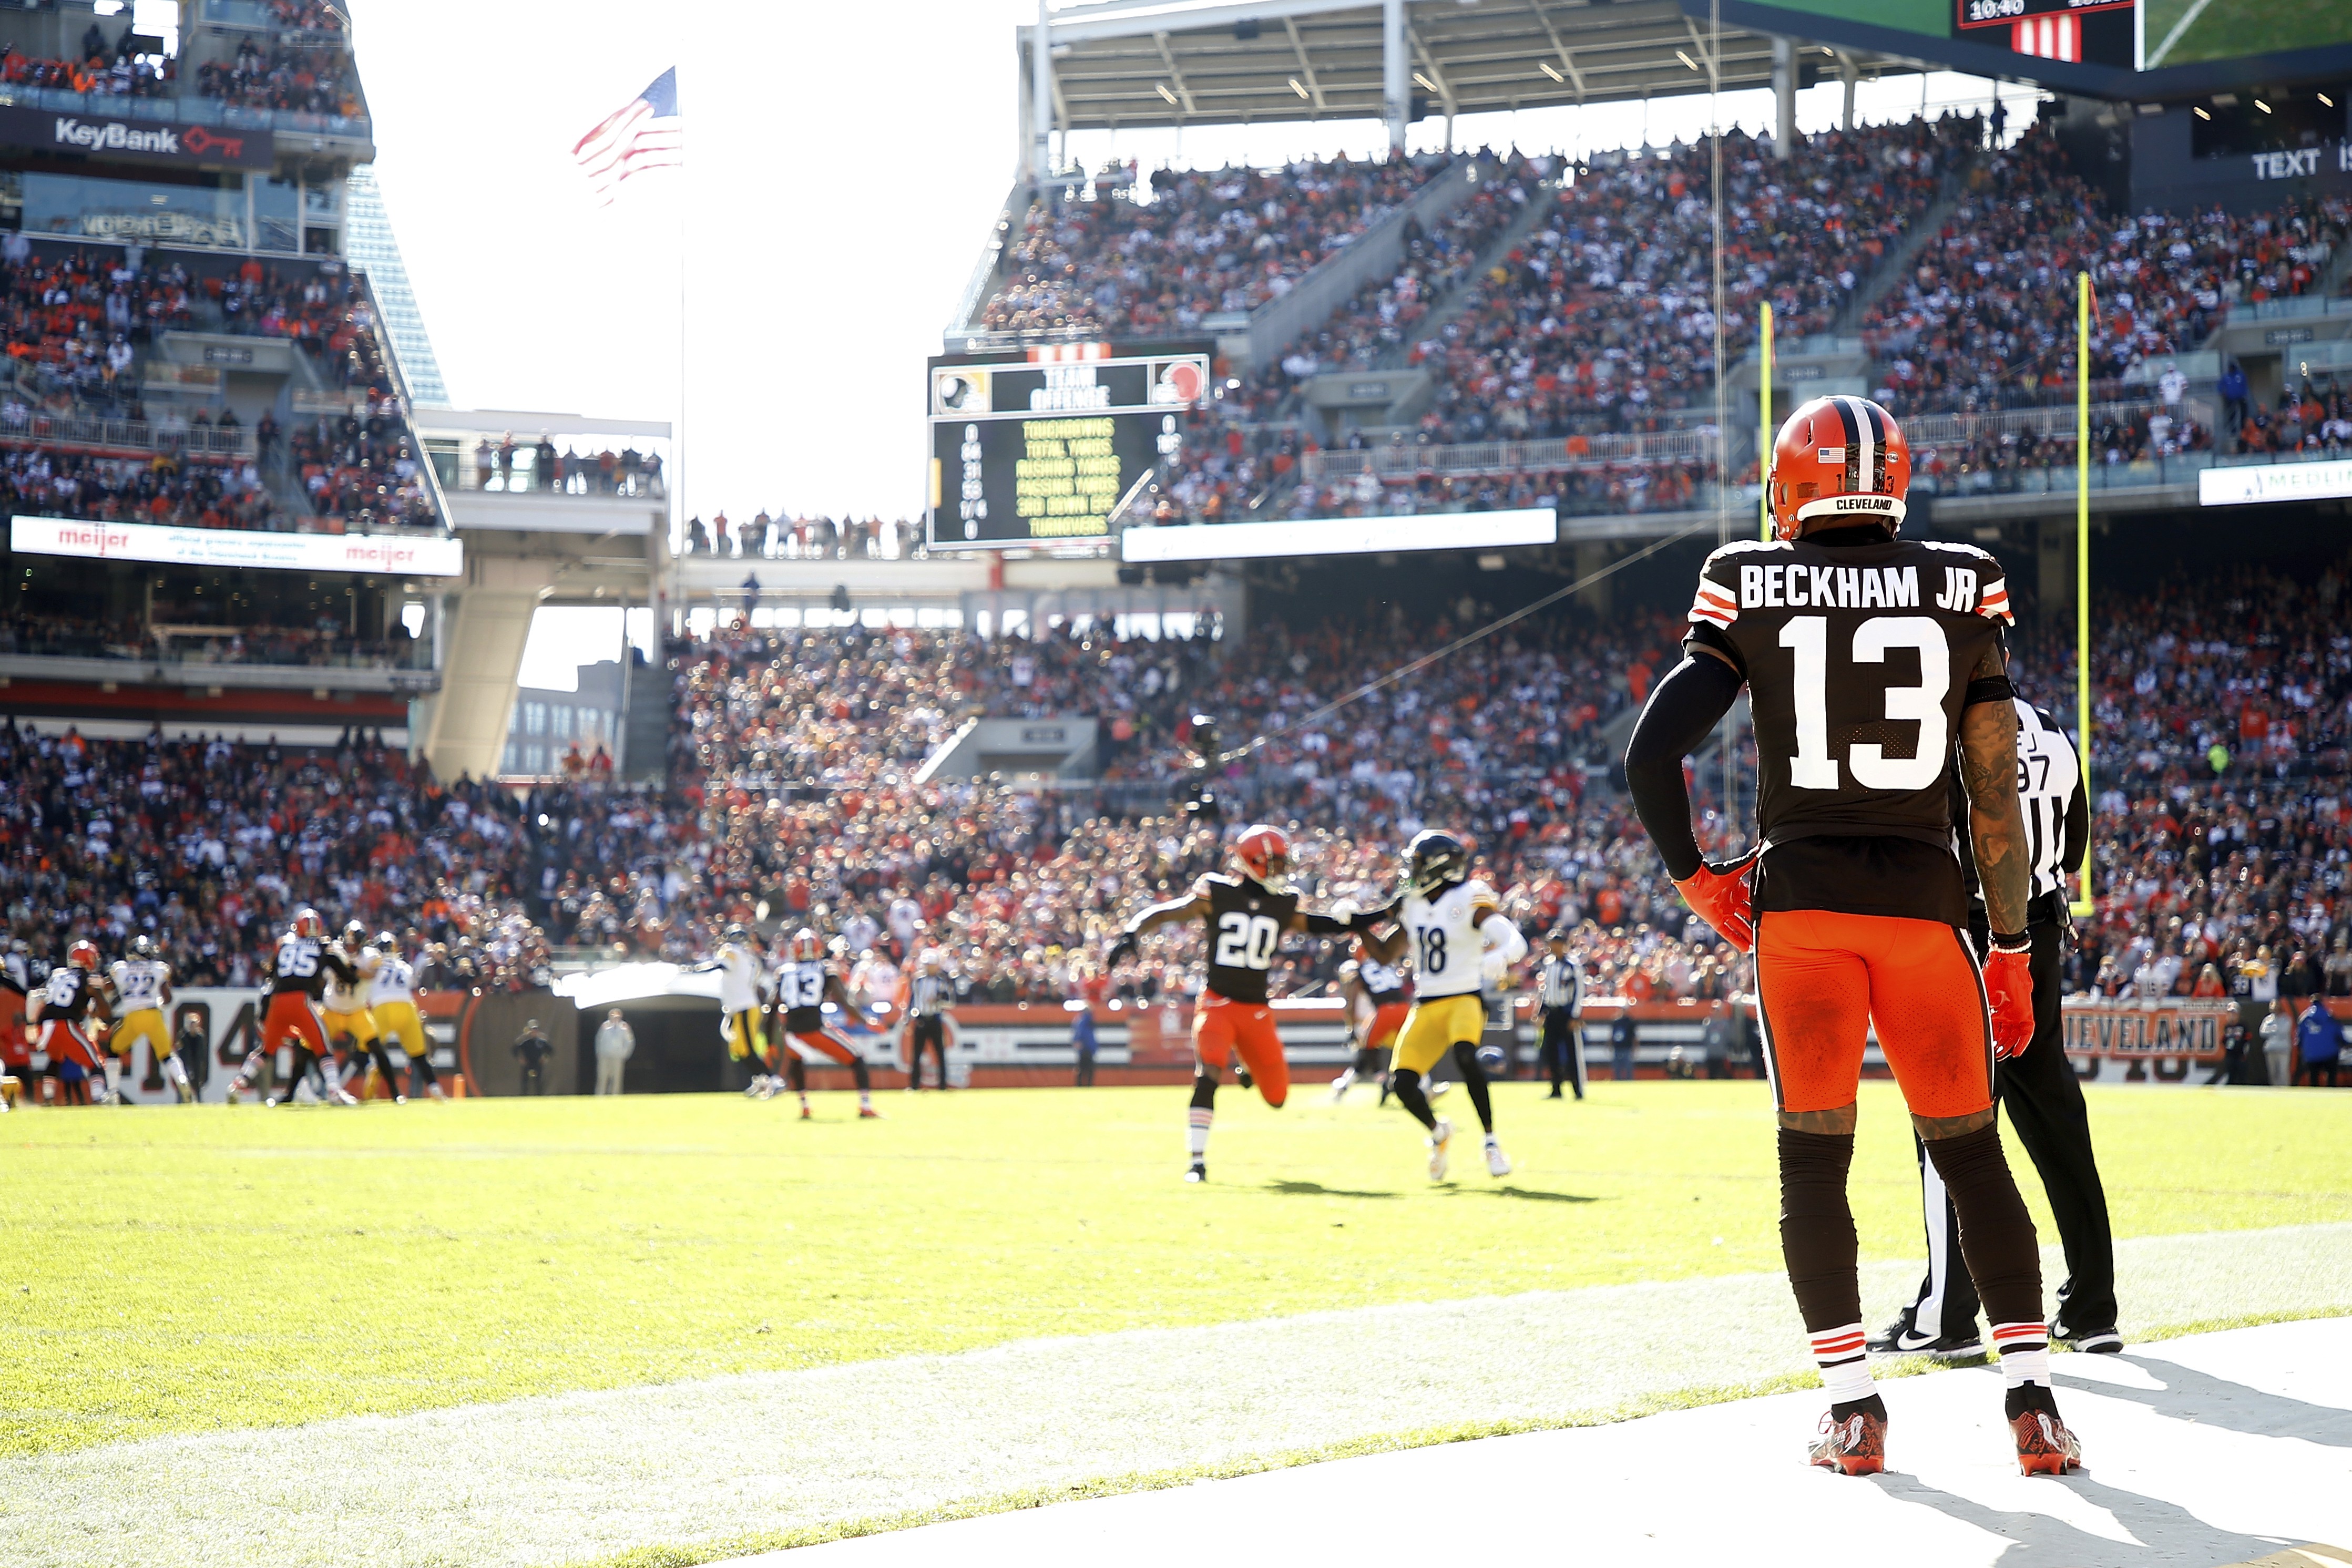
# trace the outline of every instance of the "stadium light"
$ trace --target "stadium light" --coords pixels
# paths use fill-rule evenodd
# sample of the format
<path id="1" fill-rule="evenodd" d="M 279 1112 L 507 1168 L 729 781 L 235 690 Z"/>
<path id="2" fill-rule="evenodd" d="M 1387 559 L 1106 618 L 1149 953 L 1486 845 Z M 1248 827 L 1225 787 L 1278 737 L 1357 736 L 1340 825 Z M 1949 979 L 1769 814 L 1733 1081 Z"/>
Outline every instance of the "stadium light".
<path id="1" fill-rule="evenodd" d="M 1679 47 L 1674 51 L 1678 59 L 1690 70 L 1694 72 L 1699 71 L 1700 68 L 1688 53 Z"/>
<path id="2" fill-rule="evenodd" d="M 1417 71 L 1412 74 L 1412 79 L 1429 92 L 1434 93 L 1440 90 L 1434 83 L 1423 74 Z"/>
<path id="3" fill-rule="evenodd" d="M 1165 101 L 1172 107 L 1179 102 L 1177 96 L 1163 83 L 1155 83 L 1155 89 Z"/>
<path id="4" fill-rule="evenodd" d="M 1296 77 L 1287 78 L 1289 87 L 1299 99 L 1306 99 L 1310 97 L 1308 90 Z"/>
<path id="5" fill-rule="evenodd" d="M 2271 106 L 2258 98 L 2252 100 L 2253 106 L 2260 111 L 2266 114 L 2273 113 Z"/>
<path id="6" fill-rule="evenodd" d="M 1538 61 L 1538 68 L 1555 82 L 1564 84 L 1565 79 L 1561 73 L 1547 61 Z"/>
<path id="7" fill-rule="evenodd" d="M 2210 121 L 2212 116 L 2203 108 L 2200 106 L 2192 108 L 2192 111 L 2199 119 Z"/>
<path id="8" fill-rule="evenodd" d="M 2335 101 L 2330 96 L 2324 92 L 2320 92 L 2315 95 L 2323 105 L 2332 108 L 2336 106 Z"/>

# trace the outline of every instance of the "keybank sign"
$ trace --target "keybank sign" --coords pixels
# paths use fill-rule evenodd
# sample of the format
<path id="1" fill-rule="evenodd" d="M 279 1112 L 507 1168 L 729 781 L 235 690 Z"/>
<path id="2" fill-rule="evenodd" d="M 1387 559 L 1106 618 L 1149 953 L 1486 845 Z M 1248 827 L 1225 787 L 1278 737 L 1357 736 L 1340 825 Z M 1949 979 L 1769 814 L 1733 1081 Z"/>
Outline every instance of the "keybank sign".
<path id="1" fill-rule="evenodd" d="M 274 162 L 274 142 L 269 131 L 224 131 L 198 124 L 178 124 L 83 114 L 64 114 L 10 106 L 0 109 L 0 141 L 14 145 L 77 152 L 92 157 L 121 156 L 162 160 L 182 163 L 268 168 Z"/>

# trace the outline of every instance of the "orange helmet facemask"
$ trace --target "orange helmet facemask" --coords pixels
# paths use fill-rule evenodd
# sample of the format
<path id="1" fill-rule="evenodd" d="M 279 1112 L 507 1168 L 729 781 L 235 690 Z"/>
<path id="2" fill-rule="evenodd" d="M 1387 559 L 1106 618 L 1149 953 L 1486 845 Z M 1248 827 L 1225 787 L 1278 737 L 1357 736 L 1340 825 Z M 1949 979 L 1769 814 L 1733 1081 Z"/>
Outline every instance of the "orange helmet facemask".
<path id="1" fill-rule="evenodd" d="M 1776 538 L 1791 542 L 1811 526 L 1875 522 L 1895 534 L 1905 519 L 1911 464 L 1907 441 L 1892 415 L 1869 399 L 1844 395 L 1814 399 L 1799 407 L 1782 425 L 1774 444 L 1768 486 Z"/>

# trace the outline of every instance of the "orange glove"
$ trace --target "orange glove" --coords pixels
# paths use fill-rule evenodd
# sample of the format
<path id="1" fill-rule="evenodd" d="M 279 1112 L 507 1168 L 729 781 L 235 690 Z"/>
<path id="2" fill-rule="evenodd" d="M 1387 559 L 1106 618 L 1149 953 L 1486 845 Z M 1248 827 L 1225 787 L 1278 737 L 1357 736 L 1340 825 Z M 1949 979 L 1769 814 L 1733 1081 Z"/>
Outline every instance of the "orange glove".
<path id="1" fill-rule="evenodd" d="M 2030 945 L 2023 936 L 2013 939 L 2019 946 L 2004 946 L 1998 936 L 1984 964 L 1984 980 L 1990 1006 L 1995 1057 L 2003 1061 L 2014 1059 L 2027 1049 L 2034 1034 L 2033 984 L 2030 967 Z"/>
<path id="2" fill-rule="evenodd" d="M 1733 861 L 1717 865 L 1705 863 L 1688 879 L 1677 880 L 1675 884 L 1690 908 L 1718 934 L 1744 954 L 1752 950 L 1754 944 L 1752 894 L 1748 875 L 1760 852 L 1760 846 Z"/>

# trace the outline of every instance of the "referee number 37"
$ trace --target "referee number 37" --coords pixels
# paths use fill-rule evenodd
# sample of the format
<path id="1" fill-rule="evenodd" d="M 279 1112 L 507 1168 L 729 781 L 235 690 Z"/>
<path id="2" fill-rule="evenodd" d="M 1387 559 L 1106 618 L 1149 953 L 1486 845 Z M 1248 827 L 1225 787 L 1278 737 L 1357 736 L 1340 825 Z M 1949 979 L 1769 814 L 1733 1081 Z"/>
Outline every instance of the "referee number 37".
<path id="1" fill-rule="evenodd" d="M 1890 758 L 1877 742 L 1855 741 L 1846 748 L 1845 764 L 1857 786 L 1873 790 L 1916 791 L 1933 787 L 1943 775 L 1952 739 L 1942 705 L 1951 684 L 1948 643 L 1942 626 L 1929 615 L 1872 616 L 1855 626 L 1850 649 L 1843 653 L 1842 691 L 1864 679 L 1861 665 L 1884 665 L 1891 649 L 1916 650 L 1921 677 L 1917 685 L 1890 685 L 1885 689 L 1882 712 L 1885 721 L 1916 723 L 1920 733 L 1910 758 Z M 1781 626 L 1778 643 L 1794 654 L 1795 751 L 1790 759 L 1790 783 L 1798 789 L 1835 790 L 1843 788 L 1840 760 L 1831 753 L 1827 701 L 1832 659 L 1827 616 L 1794 616 Z"/>

